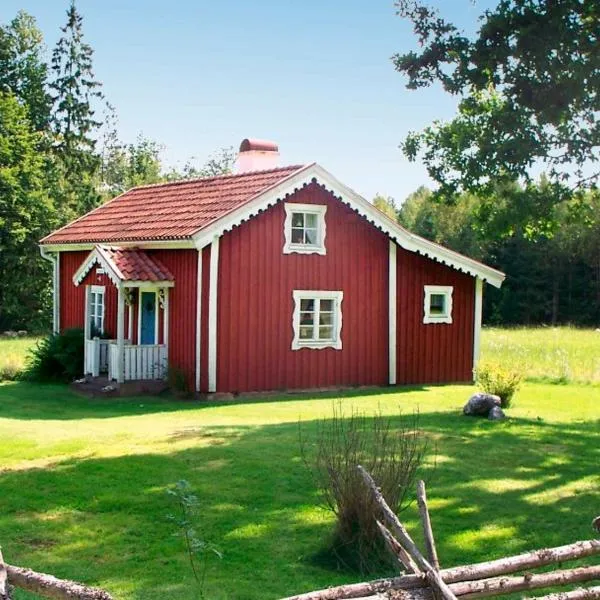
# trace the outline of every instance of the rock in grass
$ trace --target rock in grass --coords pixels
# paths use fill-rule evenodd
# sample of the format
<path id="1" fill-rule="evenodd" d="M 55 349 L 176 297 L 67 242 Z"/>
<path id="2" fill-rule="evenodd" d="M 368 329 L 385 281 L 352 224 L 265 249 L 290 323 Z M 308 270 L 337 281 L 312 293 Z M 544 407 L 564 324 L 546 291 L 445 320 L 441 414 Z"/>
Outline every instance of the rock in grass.
<path id="1" fill-rule="evenodd" d="M 463 414 L 471 416 L 487 416 L 493 407 L 500 407 L 501 403 L 501 400 L 499 396 L 482 392 L 478 392 L 471 396 L 470 398 L 463 408 Z"/>
<path id="2" fill-rule="evenodd" d="M 490 410 L 488 414 L 488 419 L 491 420 L 501 420 L 505 419 L 505 414 L 502 409 L 502 408 L 498 406 L 493 406 Z"/>

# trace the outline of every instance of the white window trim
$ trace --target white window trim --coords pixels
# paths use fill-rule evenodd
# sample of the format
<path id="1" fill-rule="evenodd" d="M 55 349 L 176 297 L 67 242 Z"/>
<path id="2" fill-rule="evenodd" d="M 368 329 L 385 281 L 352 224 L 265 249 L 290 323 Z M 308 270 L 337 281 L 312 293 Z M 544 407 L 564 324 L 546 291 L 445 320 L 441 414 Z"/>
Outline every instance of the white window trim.
<path id="1" fill-rule="evenodd" d="M 332 348 L 338 350 L 342 350 L 341 328 L 342 330 L 342 311 L 343 291 L 313 290 L 293 290 L 293 299 L 295 304 L 293 314 L 293 327 L 294 335 L 292 343 L 292 350 L 299 350 L 305 348 L 315 349 Z M 305 340 L 300 340 L 300 301 L 304 299 L 313 299 L 317 300 L 326 299 L 330 299 L 334 301 L 334 321 L 333 325 L 334 335 L 334 339 L 325 341 Z"/>
<path id="2" fill-rule="evenodd" d="M 326 221 L 325 216 L 327 209 L 326 205 L 305 204 L 286 202 L 284 205 L 286 216 L 284 226 L 284 232 L 285 240 L 283 250 L 284 254 L 298 253 L 301 254 L 313 254 L 326 255 L 325 241 L 326 233 Z M 308 213 L 317 215 L 318 231 L 318 243 L 313 245 L 292 243 L 292 217 L 294 213 Z"/>
<path id="3" fill-rule="evenodd" d="M 92 315 L 92 294 L 100 294 L 102 298 L 102 313 L 99 330 L 102 335 L 104 334 L 105 316 L 106 309 L 105 292 L 105 286 L 95 285 L 91 285 L 90 288 L 89 302 L 88 311 L 88 320 L 91 320 L 92 317 L 96 317 L 98 315 Z"/>
<path id="4" fill-rule="evenodd" d="M 425 285 L 424 288 L 424 314 L 423 323 L 427 324 L 441 323 L 452 324 L 453 297 L 453 286 Z M 432 294 L 444 294 L 446 297 L 446 315 L 430 315 L 430 298 Z"/>

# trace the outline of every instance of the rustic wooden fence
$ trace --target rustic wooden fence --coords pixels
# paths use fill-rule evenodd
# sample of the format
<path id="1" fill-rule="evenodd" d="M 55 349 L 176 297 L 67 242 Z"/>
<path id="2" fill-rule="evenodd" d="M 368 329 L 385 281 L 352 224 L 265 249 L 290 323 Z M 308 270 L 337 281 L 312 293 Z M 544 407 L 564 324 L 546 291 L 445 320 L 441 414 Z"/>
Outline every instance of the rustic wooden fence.
<path id="1" fill-rule="evenodd" d="M 427 558 L 418 548 L 396 514 L 392 511 L 369 473 L 359 466 L 364 481 L 380 508 L 382 521 L 377 520 L 377 524 L 388 548 L 397 561 L 399 568 L 404 574 L 394 577 L 328 588 L 289 597 L 284 600 L 471 600 L 546 588 L 571 585 L 600 579 L 600 565 L 583 566 L 570 569 L 562 569 L 541 573 L 531 573 L 532 569 L 588 557 L 600 555 L 600 539 L 581 541 L 559 547 L 542 549 L 514 556 L 510 556 L 491 561 L 440 570 L 439 562 L 428 509 L 424 483 L 420 481 L 417 488 L 418 505 L 423 529 Z M 600 586 L 596 586 L 555 593 L 529 600 L 600 600 Z M 595 528 L 600 528 L 600 516 L 593 521 Z M 514 573 L 523 573 L 515 576 L 507 576 Z"/>

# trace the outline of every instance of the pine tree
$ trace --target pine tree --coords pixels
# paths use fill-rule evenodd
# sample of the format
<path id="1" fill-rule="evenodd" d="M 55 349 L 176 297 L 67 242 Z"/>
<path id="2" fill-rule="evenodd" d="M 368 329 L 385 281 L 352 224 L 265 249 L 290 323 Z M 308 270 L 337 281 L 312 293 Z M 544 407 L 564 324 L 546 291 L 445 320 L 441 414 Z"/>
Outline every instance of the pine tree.
<path id="1" fill-rule="evenodd" d="M 65 200 L 63 208 L 66 217 L 70 217 L 69 212 L 80 214 L 94 207 L 100 201 L 94 185 L 101 160 L 96 150 L 96 141 L 94 136 L 102 124 L 94 118 L 94 103 L 102 100 L 101 83 L 96 81 L 92 67 L 93 49 L 84 41 L 82 27 L 82 18 L 72 0 L 67 13 L 67 23 L 61 28 L 62 34 L 52 54 L 52 69 L 54 73 L 54 80 L 51 85 L 55 105 L 53 119 L 56 139 L 55 151 L 59 160 L 61 195 Z"/>

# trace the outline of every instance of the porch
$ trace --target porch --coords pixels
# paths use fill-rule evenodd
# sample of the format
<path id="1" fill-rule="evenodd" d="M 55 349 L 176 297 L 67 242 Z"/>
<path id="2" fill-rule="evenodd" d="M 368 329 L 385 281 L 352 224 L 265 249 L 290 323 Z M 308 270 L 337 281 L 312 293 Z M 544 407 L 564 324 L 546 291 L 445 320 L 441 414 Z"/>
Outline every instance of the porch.
<path id="1" fill-rule="evenodd" d="M 85 362 L 85 374 L 94 377 L 107 376 L 109 380 L 119 381 L 119 362 L 123 365 L 123 376 L 122 381 L 151 380 L 165 379 L 167 374 L 167 344 L 144 344 L 140 345 L 132 344 L 130 340 L 125 340 L 122 349 L 122 359 L 119 361 L 119 348 L 118 339 L 102 339 L 95 337 L 85 340 L 84 358 Z"/>
<path id="2" fill-rule="evenodd" d="M 105 377 L 119 385 L 127 382 L 166 380 L 168 365 L 169 315 L 169 289 L 174 286 L 173 277 L 164 266 L 141 250 L 96 246 L 72 278 L 75 285 L 85 284 L 84 366 L 85 376 L 94 378 Z"/>

